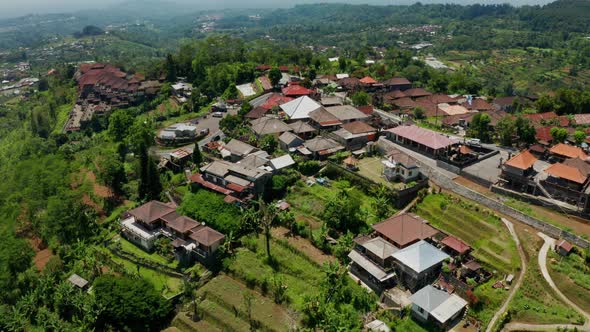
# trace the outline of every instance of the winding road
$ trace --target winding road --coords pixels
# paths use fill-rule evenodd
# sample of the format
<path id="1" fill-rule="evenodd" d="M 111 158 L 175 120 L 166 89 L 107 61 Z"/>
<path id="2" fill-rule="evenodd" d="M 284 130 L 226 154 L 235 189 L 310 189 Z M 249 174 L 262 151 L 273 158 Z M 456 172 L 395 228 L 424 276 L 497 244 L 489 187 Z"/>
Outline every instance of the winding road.
<path id="1" fill-rule="evenodd" d="M 587 322 L 585 326 L 590 331 L 590 325 L 588 325 L 590 321 L 590 314 L 586 312 L 576 304 L 570 300 L 561 292 L 552 279 L 548 271 L 547 264 L 547 255 L 549 250 L 554 248 L 556 240 L 540 232 L 536 234 L 541 237 L 545 241 L 539 253 L 538 260 L 539 265 L 543 276 L 547 282 L 550 286 L 555 292 L 566 304 L 570 306 L 583 315 Z"/>
<path id="2" fill-rule="evenodd" d="M 523 282 L 527 267 L 526 257 L 513 224 L 505 218 L 501 218 L 502 222 L 506 225 L 514 241 L 515 241 L 520 258 L 521 262 L 521 270 L 518 279 L 510 291 L 508 297 L 500 309 L 496 313 L 490 321 L 486 329 L 486 332 L 490 332 L 493 331 L 493 327 L 501 316 L 507 309 L 511 301 L 514 297 L 518 289 L 519 289 Z"/>

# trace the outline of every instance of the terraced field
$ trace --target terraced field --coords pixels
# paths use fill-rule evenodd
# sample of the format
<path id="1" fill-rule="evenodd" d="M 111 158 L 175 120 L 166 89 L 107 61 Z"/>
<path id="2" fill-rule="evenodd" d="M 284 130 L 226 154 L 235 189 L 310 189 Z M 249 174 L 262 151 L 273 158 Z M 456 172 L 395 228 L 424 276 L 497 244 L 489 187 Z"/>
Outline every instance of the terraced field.
<path id="1" fill-rule="evenodd" d="M 480 206 L 466 202 L 444 194 L 428 195 L 417 207 L 416 213 L 431 222 L 433 226 L 440 229 L 446 233 L 451 234 L 461 239 L 474 248 L 474 256 L 490 268 L 506 274 L 515 272 L 519 265 L 518 256 L 515 245 L 511 239 L 509 233 L 497 216 Z"/>

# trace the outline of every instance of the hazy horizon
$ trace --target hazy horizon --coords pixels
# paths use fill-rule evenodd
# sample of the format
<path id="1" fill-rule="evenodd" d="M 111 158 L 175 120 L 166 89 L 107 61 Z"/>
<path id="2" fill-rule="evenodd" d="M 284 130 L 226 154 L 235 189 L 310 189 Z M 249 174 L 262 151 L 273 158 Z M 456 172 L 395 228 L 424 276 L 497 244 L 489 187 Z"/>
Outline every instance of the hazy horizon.
<path id="1" fill-rule="evenodd" d="M 91 9 L 104 9 L 120 3 L 129 2 L 129 0 L 103 0 L 99 3 L 94 1 L 82 0 L 21 0 L 19 1 L 11 0 L 0 2 L 0 18 L 10 18 L 34 14 L 67 13 Z M 278 3 L 272 0 L 254 0 L 246 2 L 238 0 L 223 0 L 219 1 L 211 0 L 161 0 L 165 2 L 173 2 L 187 6 L 191 10 L 223 9 L 236 8 L 280 8 L 291 7 L 297 4 L 319 3 L 321 2 L 381 5 L 404 5 L 418 2 L 418 0 L 297 0 L 287 3 L 282 2 Z M 422 3 L 447 3 L 470 4 L 478 3 L 485 4 L 510 3 L 517 6 L 531 4 L 545 4 L 553 1 L 551 0 L 514 0 L 510 1 L 504 0 L 421 0 Z"/>

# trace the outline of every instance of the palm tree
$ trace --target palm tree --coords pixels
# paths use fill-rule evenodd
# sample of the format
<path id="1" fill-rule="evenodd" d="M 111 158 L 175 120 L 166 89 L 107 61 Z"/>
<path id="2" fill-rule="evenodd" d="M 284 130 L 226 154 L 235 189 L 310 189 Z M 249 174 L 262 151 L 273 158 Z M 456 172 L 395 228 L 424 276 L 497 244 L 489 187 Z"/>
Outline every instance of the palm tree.
<path id="1" fill-rule="evenodd" d="M 270 251 L 271 229 L 278 213 L 277 209 L 276 204 L 273 203 L 269 204 L 265 203 L 261 198 L 259 201 L 259 223 L 262 227 L 264 229 L 264 233 L 266 242 L 266 249 L 269 262 L 273 261 Z"/>

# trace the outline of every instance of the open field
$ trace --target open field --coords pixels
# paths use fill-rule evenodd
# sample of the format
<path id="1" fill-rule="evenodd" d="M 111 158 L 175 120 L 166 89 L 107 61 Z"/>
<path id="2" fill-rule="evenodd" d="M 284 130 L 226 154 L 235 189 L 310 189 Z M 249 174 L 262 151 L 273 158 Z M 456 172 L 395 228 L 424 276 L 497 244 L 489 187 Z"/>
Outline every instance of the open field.
<path id="1" fill-rule="evenodd" d="M 556 285 L 566 297 L 586 311 L 590 311 L 590 267 L 584 262 L 584 258 L 580 255 L 576 253 L 571 253 L 568 257 L 563 257 L 550 250 L 548 258 L 548 269 L 551 276 Z"/>
<path id="2" fill-rule="evenodd" d="M 528 266 L 523 284 L 508 307 L 512 317 L 511 321 L 516 322 L 544 324 L 571 323 L 577 323 L 581 318 L 579 314 L 560 301 L 543 278 L 537 261 L 538 253 L 544 241 L 532 229 L 518 226 L 516 228 L 521 242 L 527 256 Z"/>
<path id="3" fill-rule="evenodd" d="M 273 299 L 262 295 L 256 291 L 248 289 L 246 285 L 226 275 L 220 275 L 209 282 L 203 288 L 199 289 L 198 293 L 211 303 L 210 307 L 205 306 L 201 306 L 203 310 L 208 311 L 214 307 L 213 303 L 223 308 L 231 313 L 231 316 L 242 320 L 246 314 L 246 310 L 244 300 L 244 294 L 248 293 L 252 295 L 252 318 L 260 322 L 262 326 L 271 330 L 278 331 L 288 330 L 294 326 L 295 322 L 284 307 L 274 303 Z M 237 318 L 235 315 L 236 309 L 239 313 Z M 247 331 L 247 321 L 244 322 Z M 220 314 L 211 312 L 210 314 Z"/>
<path id="4" fill-rule="evenodd" d="M 304 296 L 308 295 L 310 296 L 316 294 L 318 290 L 318 286 L 323 276 L 320 266 L 301 254 L 293 251 L 285 247 L 276 241 L 271 241 L 271 253 L 276 262 L 276 266 L 273 268 L 266 263 L 266 254 L 264 240 L 264 236 L 257 238 L 249 238 L 247 247 L 250 249 L 242 248 L 238 249 L 234 257 L 226 259 L 224 263 L 230 272 L 246 282 L 246 284 L 260 287 L 265 284 L 269 286 L 273 279 L 280 278 L 287 287 L 286 293 L 288 300 L 295 309 L 301 309 L 305 304 Z"/>
<path id="5" fill-rule="evenodd" d="M 396 183 L 387 181 L 382 175 L 383 169 L 382 158 L 376 157 L 367 157 L 359 160 L 358 167 L 359 168 L 358 173 L 363 176 L 370 179 L 374 182 L 384 185 L 393 189 L 403 189 L 407 186 L 400 182 Z"/>
<path id="6" fill-rule="evenodd" d="M 508 231 L 500 220 L 493 212 L 478 205 L 461 200 L 453 196 L 445 194 L 427 195 L 422 203 L 417 205 L 416 213 L 431 222 L 433 226 L 460 238 L 475 249 L 473 255 L 489 268 L 506 274 L 515 272 L 519 265 L 519 261 L 516 246 L 511 239 Z"/>
<path id="7" fill-rule="evenodd" d="M 293 186 L 286 198 L 290 205 L 298 220 L 311 218 L 319 222 L 321 220 L 325 205 L 330 199 L 336 197 L 341 189 L 350 189 L 349 195 L 354 195 L 358 197 L 361 203 L 361 211 L 366 213 L 366 219 L 368 224 L 373 224 L 380 221 L 375 215 L 374 198 L 368 195 L 356 187 L 351 187 L 348 181 L 340 180 L 342 181 L 330 181 L 328 186 L 324 186 L 316 184 L 309 186 L 302 184 Z M 391 213 L 396 212 L 392 207 Z"/>
<path id="8" fill-rule="evenodd" d="M 170 277 L 154 270 L 139 266 L 132 262 L 115 256 L 112 257 L 114 262 L 118 263 L 123 265 L 129 274 L 136 274 L 149 281 L 154 285 L 155 289 L 161 292 L 163 296 L 168 297 L 178 294 L 181 290 L 182 284 L 182 280 L 178 278 Z"/>

